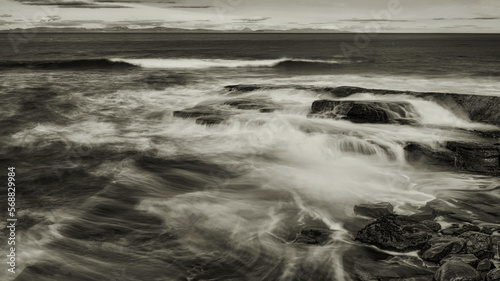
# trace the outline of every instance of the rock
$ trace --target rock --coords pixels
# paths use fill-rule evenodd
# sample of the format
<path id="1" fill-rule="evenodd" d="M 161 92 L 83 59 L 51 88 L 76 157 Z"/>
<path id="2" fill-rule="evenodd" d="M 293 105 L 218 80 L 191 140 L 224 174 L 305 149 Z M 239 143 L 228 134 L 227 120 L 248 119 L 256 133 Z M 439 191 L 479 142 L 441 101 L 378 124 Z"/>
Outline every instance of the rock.
<path id="1" fill-rule="evenodd" d="M 217 113 L 218 112 L 210 108 L 202 106 L 198 106 L 198 107 L 191 108 L 177 111 L 174 111 L 173 114 L 174 117 L 187 118 L 196 118 L 205 116 L 209 116 L 213 115 Z"/>
<path id="2" fill-rule="evenodd" d="M 438 262 L 450 254 L 455 254 L 460 252 L 464 248 L 466 241 L 460 238 L 448 236 L 431 238 L 418 254 L 424 260 Z"/>
<path id="3" fill-rule="evenodd" d="M 393 213 L 393 207 L 390 203 L 382 202 L 381 203 L 369 204 L 363 204 L 355 205 L 354 208 L 354 212 L 359 215 L 369 217 L 375 218 L 379 218 L 383 216 L 388 215 Z"/>
<path id="4" fill-rule="evenodd" d="M 313 228 L 311 229 L 305 229 L 300 232 L 297 236 L 293 243 L 303 244 L 320 245 L 325 245 L 330 239 L 331 230 Z"/>
<path id="5" fill-rule="evenodd" d="M 196 123 L 202 125 L 214 125 L 219 124 L 225 120 L 224 118 L 215 116 L 208 116 L 204 117 L 201 117 L 196 119 Z"/>
<path id="6" fill-rule="evenodd" d="M 262 113 L 271 113 L 275 111 L 281 109 L 279 108 L 261 108 L 259 111 Z"/>
<path id="7" fill-rule="evenodd" d="M 425 220 L 420 222 L 425 225 L 431 229 L 432 231 L 437 232 L 441 230 L 441 225 L 438 223 L 434 221 L 430 220 Z"/>
<path id="8" fill-rule="evenodd" d="M 482 227 L 480 231 L 482 233 L 484 233 L 488 235 L 492 235 L 494 232 L 494 228 L 490 227 Z"/>
<path id="9" fill-rule="evenodd" d="M 330 118 L 346 119 L 354 123 L 370 123 L 387 124 L 392 123 L 394 124 L 409 123 L 406 119 L 414 118 L 417 116 L 416 112 L 411 104 L 407 102 L 377 101 L 349 101 L 327 100 L 319 100 L 313 102 L 311 109 L 311 114 L 323 114 Z"/>
<path id="10" fill-rule="evenodd" d="M 417 220 L 408 216 L 391 215 L 387 215 L 369 224 L 357 233 L 356 239 L 362 242 L 377 246 L 383 249 L 392 250 L 403 252 L 419 249 L 425 245 L 432 238 L 433 231 L 428 227 Z"/>
<path id="11" fill-rule="evenodd" d="M 470 224 L 467 224 L 460 226 L 458 224 L 454 224 L 449 228 L 443 230 L 442 233 L 446 235 L 455 235 L 457 236 L 463 233 L 471 231 L 476 231 L 474 232 L 480 231 L 480 228 L 478 226 Z"/>
<path id="12" fill-rule="evenodd" d="M 475 268 L 476 268 L 479 262 L 479 259 L 475 256 L 472 254 L 452 254 L 448 256 L 440 261 L 439 264 L 442 265 L 447 262 L 452 261 L 461 261 Z"/>
<path id="13" fill-rule="evenodd" d="M 488 258 L 492 258 L 494 255 L 492 239 L 489 235 L 477 232 L 467 232 L 458 236 L 466 240 L 466 244 L 465 249 L 467 253 L 473 254 L 477 257 L 481 259 Z"/>
<path id="14" fill-rule="evenodd" d="M 438 281 L 480 281 L 481 277 L 479 273 L 474 268 L 467 264 L 461 261 L 449 261 L 442 265 L 436 272 L 433 280 Z"/>
<path id="15" fill-rule="evenodd" d="M 412 164 L 422 163 L 439 166 L 454 167 L 455 163 L 455 158 L 453 153 L 443 148 L 434 149 L 429 146 L 417 143 L 409 142 L 404 148 L 405 153 L 405 157 L 408 162 Z"/>
<path id="16" fill-rule="evenodd" d="M 477 266 L 476 269 L 481 272 L 487 272 L 495 268 L 495 265 L 488 259 L 484 259 L 480 261 Z"/>
<path id="17" fill-rule="evenodd" d="M 489 281 L 500 281 L 500 268 L 496 268 L 498 269 L 494 269 L 487 273 L 486 280 Z"/>
<path id="18" fill-rule="evenodd" d="M 470 142 L 466 143 L 458 142 L 448 142 L 446 147 L 455 153 L 455 164 L 456 168 L 467 171 L 472 172 L 497 175 L 500 174 L 500 154 L 498 146 L 490 145 L 482 143 L 476 143 Z"/>
<path id="19" fill-rule="evenodd" d="M 224 102 L 224 105 L 228 105 L 235 108 L 243 110 L 257 110 L 265 108 L 269 106 L 269 102 L 264 100 L 253 100 L 243 99 L 239 99 L 237 100 L 233 100 Z"/>

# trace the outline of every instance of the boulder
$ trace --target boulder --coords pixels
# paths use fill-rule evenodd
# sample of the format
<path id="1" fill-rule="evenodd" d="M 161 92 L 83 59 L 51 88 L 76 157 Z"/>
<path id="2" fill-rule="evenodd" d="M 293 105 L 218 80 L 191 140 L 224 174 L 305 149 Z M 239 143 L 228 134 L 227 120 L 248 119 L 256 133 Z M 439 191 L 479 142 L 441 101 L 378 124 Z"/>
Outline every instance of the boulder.
<path id="1" fill-rule="evenodd" d="M 499 268 L 491 270 L 487 273 L 486 278 L 487 281 L 500 281 L 500 268 Z"/>
<path id="2" fill-rule="evenodd" d="M 465 248 L 466 252 L 474 255 L 481 259 L 488 258 L 492 258 L 494 255 L 493 244 L 491 236 L 483 233 L 478 232 L 472 232 L 467 232 L 458 236 L 466 240 L 466 244 Z"/>
<path id="3" fill-rule="evenodd" d="M 479 262 L 479 259 L 475 256 L 472 254 L 452 254 L 448 256 L 440 261 L 439 264 L 442 265 L 450 261 L 461 261 L 475 268 L 476 268 Z"/>
<path id="4" fill-rule="evenodd" d="M 313 101 L 311 109 L 311 114 L 316 115 L 322 114 L 330 118 L 335 118 L 348 120 L 354 123 L 368 123 L 387 124 L 391 123 L 396 124 L 405 124 L 412 123 L 406 119 L 411 119 L 417 116 L 416 112 L 411 104 L 407 102 L 379 101 L 355 101 L 323 100 Z"/>
<path id="5" fill-rule="evenodd" d="M 469 265 L 461 261 L 449 261 L 442 265 L 436 272 L 433 280 L 438 281 L 480 281 L 481 279 L 479 272 Z"/>
<path id="6" fill-rule="evenodd" d="M 391 215 L 387 215 L 369 224 L 357 233 L 356 240 L 373 245 L 374 245 L 383 249 L 405 252 L 419 249 L 422 247 L 432 238 L 433 232 L 429 227 L 421 223 L 417 220 L 408 216 Z"/>
<path id="7" fill-rule="evenodd" d="M 293 242 L 294 243 L 302 244 L 319 245 L 324 245 L 330 240 L 331 230 L 314 228 L 310 228 L 312 229 L 305 229 L 300 232 L 297 236 Z"/>
<path id="8" fill-rule="evenodd" d="M 368 204 L 363 204 L 355 205 L 354 208 L 354 212 L 358 215 L 374 218 L 379 218 L 383 216 L 388 215 L 393 213 L 393 207 L 390 203 L 384 202 L 380 202 L 382 203 Z"/>
<path id="9" fill-rule="evenodd" d="M 455 254 L 460 252 L 464 247 L 466 242 L 464 239 L 450 236 L 445 236 L 441 237 L 436 237 L 429 240 L 419 253 L 419 256 L 424 260 L 438 262 L 450 254 Z"/>

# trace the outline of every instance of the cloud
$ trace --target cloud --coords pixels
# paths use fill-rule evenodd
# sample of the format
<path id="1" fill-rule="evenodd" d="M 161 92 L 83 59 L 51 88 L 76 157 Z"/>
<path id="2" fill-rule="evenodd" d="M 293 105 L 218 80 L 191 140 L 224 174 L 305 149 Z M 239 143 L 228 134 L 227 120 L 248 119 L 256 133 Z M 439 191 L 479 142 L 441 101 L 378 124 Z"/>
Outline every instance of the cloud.
<path id="1" fill-rule="evenodd" d="M 24 5 L 41 6 L 57 6 L 61 8 L 118 8 L 128 8 L 130 7 L 119 5 L 99 4 L 93 1 L 79 0 L 16 0 Z"/>
<path id="2" fill-rule="evenodd" d="M 434 18 L 432 19 L 436 21 L 451 20 L 496 20 L 500 19 L 500 17 L 477 17 L 473 18 Z"/>
<path id="3" fill-rule="evenodd" d="M 342 19 L 338 21 L 356 22 L 412 22 L 412 20 L 401 20 L 383 19 Z"/>
<path id="4" fill-rule="evenodd" d="M 237 23 L 256 23 L 265 21 L 271 19 L 271 17 L 255 17 L 253 18 L 244 18 L 238 19 L 234 22 Z"/>

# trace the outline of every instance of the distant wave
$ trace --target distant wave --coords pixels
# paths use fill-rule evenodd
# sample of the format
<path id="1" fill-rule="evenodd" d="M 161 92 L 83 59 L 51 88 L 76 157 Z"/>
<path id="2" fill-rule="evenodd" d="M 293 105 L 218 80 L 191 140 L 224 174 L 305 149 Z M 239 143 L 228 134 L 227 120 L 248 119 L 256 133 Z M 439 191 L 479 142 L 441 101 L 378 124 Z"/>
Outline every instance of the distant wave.
<path id="1" fill-rule="evenodd" d="M 197 69 L 220 68 L 242 68 L 246 67 L 255 68 L 263 67 L 272 68 L 312 68 L 322 68 L 340 64 L 342 63 L 336 60 L 320 60 L 298 59 L 291 59 L 285 58 L 281 59 L 259 60 L 237 60 L 215 59 L 125 59 L 118 58 L 114 59 L 90 59 L 50 61 L 14 62 L 0 62 L 0 69 L 17 68 L 40 69 L 122 69 L 138 67 L 147 68 L 170 69 Z"/>
<path id="2" fill-rule="evenodd" d="M 308 66 L 331 65 L 340 64 L 340 62 L 335 60 L 320 60 L 292 59 L 284 58 L 282 59 L 260 60 L 236 60 L 214 59 L 111 59 L 112 62 L 119 62 L 126 63 L 146 68 L 182 69 L 195 69 L 218 68 L 229 68 L 252 67 L 280 67 L 303 66 Z"/>
<path id="3" fill-rule="evenodd" d="M 86 60 L 70 60 L 48 61 L 19 62 L 0 62 L 0 69 L 11 68 L 18 68 L 41 69 L 107 69 L 134 68 L 138 66 L 124 62 L 117 61 L 113 61 L 106 59 L 88 59 Z"/>

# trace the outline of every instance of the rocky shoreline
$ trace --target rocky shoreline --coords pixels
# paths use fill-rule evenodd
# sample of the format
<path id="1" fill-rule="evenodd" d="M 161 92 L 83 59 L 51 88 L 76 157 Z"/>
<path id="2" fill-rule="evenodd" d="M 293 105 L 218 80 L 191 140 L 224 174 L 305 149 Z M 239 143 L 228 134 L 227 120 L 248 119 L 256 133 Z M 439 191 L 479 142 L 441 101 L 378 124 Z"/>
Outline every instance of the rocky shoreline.
<path id="1" fill-rule="evenodd" d="M 358 272 L 357 280 L 421 280 L 450 281 L 500 281 L 500 227 L 474 224 L 477 220 L 473 219 L 464 207 L 468 207 L 467 203 L 451 206 L 440 198 L 429 202 L 413 215 L 408 216 L 395 213 L 392 204 L 385 202 L 355 205 L 354 212 L 358 217 L 369 218 L 370 222 L 353 234 L 353 239 L 362 247 L 373 247 L 366 250 L 369 255 L 384 256 L 386 262 L 382 268 L 375 263 L 357 267 L 353 271 Z M 390 124 L 404 126 L 419 126 L 416 112 L 411 103 L 380 100 L 370 101 L 344 99 L 358 93 L 370 93 L 376 95 L 409 95 L 435 102 L 474 121 L 500 126 L 500 111 L 494 106 L 500 104 L 500 97 L 464 95 L 441 93 L 426 93 L 358 88 L 354 87 L 321 88 L 298 86 L 234 85 L 225 87 L 229 94 L 237 96 L 230 101 L 217 105 L 202 105 L 173 112 L 175 117 L 196 119 L 196 123 L 209 126 L 223 123 L 234 114 L 230 109 L 257 110 L 261 113 L 270 113 L 280 109 L 279 105 L 268 103 L 264 100 L 239 98 L 238 94 L 267 89 L 277 89 L 288 88 L 313 90 L 318 92 L 331 94 L 332 98 L 317 100 L 312 103 L 308 118 L 330 118 L 365 124 Z M 407 162 L 411 164 L 424 163 L 428 165 L 468 173 L 495 176 L 500 175 L 500 131 L 474 131 L 469 132 L 478 137 L 473 140 L 455 140 L 441 143 L 439 147 L 430 147 L 417 142 L 402 143 Z M 307 228 L 300 231 L 290 243 L 324 246 L 330 242 L 332 231 L 325 228 Z M 500 224 L 497 202 L 485 202 L 488 207 L 481 210 L 480 215 L 496 225 Z M 438 219 L 444 218 L 458 223 L 442 226 Z M 385 254 L 389 251 L 401 255 Z"/>

